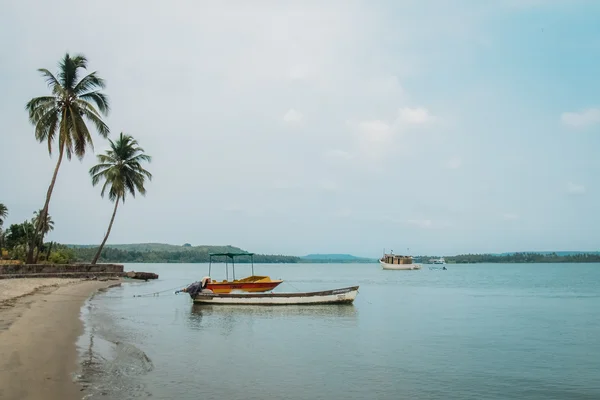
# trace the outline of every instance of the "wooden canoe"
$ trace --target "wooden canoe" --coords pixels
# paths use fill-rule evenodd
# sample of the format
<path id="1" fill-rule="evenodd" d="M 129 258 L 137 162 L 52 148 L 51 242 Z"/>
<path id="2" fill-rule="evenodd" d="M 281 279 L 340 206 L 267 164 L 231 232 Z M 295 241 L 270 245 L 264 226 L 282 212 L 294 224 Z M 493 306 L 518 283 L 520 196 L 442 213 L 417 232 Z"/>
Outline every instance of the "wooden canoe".
<path id="1" fill-rule="evenodd" d="M 356 297 L 358 293 L 359 286 L 358 286 L 315 292 L 293 293 L 230 293 L 226 294 L 206 293 L 200 293 L 192 300 L 197 304 L 225 304 L 248 305 L 298 305 L 321 304 L 333 304 L 352 303 Z"/>

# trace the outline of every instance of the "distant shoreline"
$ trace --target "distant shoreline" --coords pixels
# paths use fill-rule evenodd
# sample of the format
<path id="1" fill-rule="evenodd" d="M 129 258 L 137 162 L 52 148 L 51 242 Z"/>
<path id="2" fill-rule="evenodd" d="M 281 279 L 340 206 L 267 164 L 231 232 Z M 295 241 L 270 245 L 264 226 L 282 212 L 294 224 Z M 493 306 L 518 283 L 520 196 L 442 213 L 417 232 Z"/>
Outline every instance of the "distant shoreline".
<path id="1" fill-rule="evenodd" d="M 246 253 L 246 251 L 234 246 L 193 246 L 189 244 L 175 245 L 156 243 L 106 245 L 99 262 L 132 263 L 208 263 L 210 253 Z M 492 254 L 464 254 L 452 256 L 443 256 L 448 264 L 487 264 L 491 263 L 514 264 L 549 263 L 600 263 L 600 252 L 527 252 Z M 378 263 L 378 258 L 359 257 L 348 254 L 312 254 L 301 256 L 254 254 L 253 259 L 254 263 L 261 264 L 368 264 Z M 84 262 L 91 260 L 98 246 L 88 245 L 67 245 L 72 252 L 75 261 Z M 415 263 L 435 265 L 428 261 L 440 257 L 421 255 L 413 257 Z M 241 256 L 235 258 L 235 263 L 243 264 L 250 263 L 252 259 L 248 256 Z M 223 262 L 223 259 L 213 259 L 213 262 Z"/>

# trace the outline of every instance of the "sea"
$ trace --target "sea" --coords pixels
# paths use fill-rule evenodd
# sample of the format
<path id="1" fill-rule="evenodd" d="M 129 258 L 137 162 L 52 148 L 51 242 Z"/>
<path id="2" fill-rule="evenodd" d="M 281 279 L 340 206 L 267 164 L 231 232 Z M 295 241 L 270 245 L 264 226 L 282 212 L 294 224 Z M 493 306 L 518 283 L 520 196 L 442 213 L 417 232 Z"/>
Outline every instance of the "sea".
<path id="1" fill-rule="evenodd" d="M 600 264 L 447 264 L 447 271 L 430 264 L 417 271 L 386 271 L 377 264 L 255 264 L 255 274 L 284 279 L 277 292 L 313 291 L 360 285 L 359 293 L 353 305 L 305 306 L 239 306 L 193 305 L 189 295 L 173 293 L 208 274 L 208 264 L 125 264 L 125 270 L 156 272 L 160 278 L 150 282 L 131 281 L 92 296 L 81 309 L 86 332 L 78 340 L 82 368 L 74 378 L 85 386 L 82 394 L 87 399 L 257 399 L 323 400 L 378 399 L 441 399 L 600 400 Z M 225 279 L 225 264 L 212 264 L 212 279 Z M 251 275 L 249 264 L 236 264 L 236 277 Z"/>

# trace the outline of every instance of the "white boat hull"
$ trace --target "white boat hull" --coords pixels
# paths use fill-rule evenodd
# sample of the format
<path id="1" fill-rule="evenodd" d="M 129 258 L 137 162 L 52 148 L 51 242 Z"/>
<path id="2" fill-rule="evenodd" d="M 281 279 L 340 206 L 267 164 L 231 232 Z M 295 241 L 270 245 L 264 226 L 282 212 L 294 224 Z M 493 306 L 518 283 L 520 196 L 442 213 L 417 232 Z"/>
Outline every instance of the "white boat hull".
<path id="1" fill-rule="evenodd" d="M 253 293 L 245 294 L 237 293 L 223 294 L 203 293 L 199 294 L 193 299 L 194 303 L 207 304 L 263 305 L 299 305 L 322 304 L 331 304 L 352 303 L 358 294 L 358 286 L 319 292 L 299 293 Z"/>
<path id="2" fill-rule="evenodd" d="M 422 266 L 419 264 L 392 264 L 386 263 L 380 260 L 379 261 L 380 264 L 384 270 L 417 270 L 421 269 Z"/>

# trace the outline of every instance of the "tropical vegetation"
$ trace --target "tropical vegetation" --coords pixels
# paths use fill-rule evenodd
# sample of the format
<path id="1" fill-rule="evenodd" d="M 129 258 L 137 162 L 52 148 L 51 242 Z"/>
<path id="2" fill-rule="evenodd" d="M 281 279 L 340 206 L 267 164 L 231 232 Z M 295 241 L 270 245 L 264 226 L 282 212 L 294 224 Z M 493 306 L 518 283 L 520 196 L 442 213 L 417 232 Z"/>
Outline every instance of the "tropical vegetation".
<path id="1" fill-rule="evenodd" d="M 34 213 L 34 217 L 21 223 L 12 224 L 2 233 L 2 244 L 0 247 L 5 250 L 7 254 L 7 258 L 14 260 L 26 261 L 26 258 L 31 246 L 33 246 L 34 258 L 35 261 L 41 260 L 52 263 L 67 263 L 74 260 L 74 251 L 66 246 L 50 242 L 44 243 L 43 239 L 44 235 L 53 229 L 54 224 L 50 215 L 47 215 L 45 222 L 41 222 L 42 230 L 36 237 L 35 232 L 35 226 L 39 223 L 38 219 L 40 215 L 39 211 Z M 5 258 L 6 254 L 2 254 L 1 258 Z"/>
<path id="2" fill-rule="evenodd" d="M 103 240 L 91 262 L 93 265 L 97 262 L 101 254 L 103 248 L 110 234 L 114 221 L 118 206 L 120 201 L 125 202 L 127 192 L 134 198 L 137 192 L 143 195 L 147 194 L 144 186 L 146 179 L 151 180 L 153 175 L 142 167 L 142 162 L 151 162 L 151 156 L 144 153 L 144 149 L 138 146 L 138 142 L 130 136 L 121 133 L 118 139 L 114 142 L 109 139 L 110 145 L 110 149 L 104 154 L 97 155 L 98 164 L 91 168 L 89 172 L 92 177 L 92 184 L 95 186 L 102 181 L 105 181 L 101 191 L 102 198 L 108 189 L 108 194 L 109 200 L 115 203 L 111 219 L 106 233 Z"/>
<path id="3" fill-rule="evenodd" d="M 518 252 L 520 253 L 502 254 L 467 254 L 445 257 L 446 261 L 450 263 L 458 263 L 462 264 L 469 263 L 577 263 L 600 262 L 600 254 L 591 252 L 575 253 L 569 253 L 551 252 L 547 253 L 533 252 Z"/>

